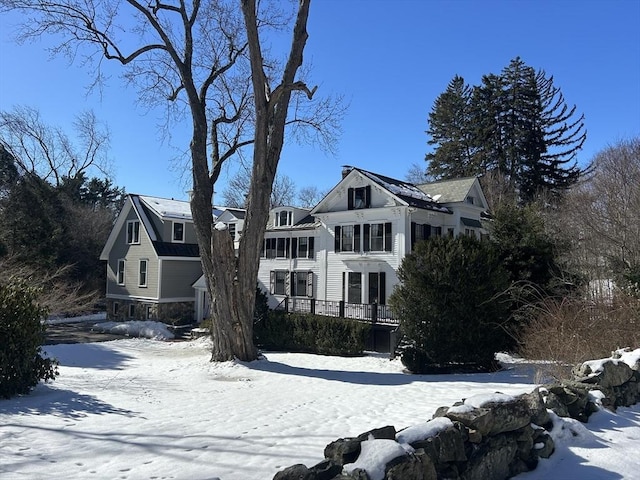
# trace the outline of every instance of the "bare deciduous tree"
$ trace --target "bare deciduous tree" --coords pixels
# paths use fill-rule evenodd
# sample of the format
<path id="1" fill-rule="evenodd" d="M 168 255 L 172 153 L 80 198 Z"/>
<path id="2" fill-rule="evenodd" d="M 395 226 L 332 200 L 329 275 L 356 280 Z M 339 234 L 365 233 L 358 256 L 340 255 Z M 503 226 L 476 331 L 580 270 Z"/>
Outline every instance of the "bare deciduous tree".
<path id="1" fill-rule="evenodd" d="M 228 182 L 222 194 L 224 206 L 240 208 L 245 208 L 251 181 L 251 170 L 243 165 L 240 169 Z M 270 207 L 289 205 L 293 205 L 296 189 L 294 182 L 289 176 L 282 174 L 276 174 L 271 192 Z"/>
<path id="2" fill-rule="evenodd" d="M 570 191 L 555 219 L 557 229 L 572 247 L 572 255 L 571 262 L 589 279 L 596 290 L 607 285 L 602 283 L 610 279 L 623 280 L 630 275 L 640 275 L 640 221 L 638 217 L 640 210 L 640 138 L 636 137 L 628 140 L 624 140 L 604 149 L 594 157 L 590 177 Z"/>
<path id="3" fill-rule="evenodd" d="M 80 42 L 89 58 L 114 60 L 126 67 L 125 78 L 137 86 L 141 100 L 155 105 L 168 100 L 170 106 L 191 119 L 190 155 L 193 185 L 191 207 L 204 273 L 213 302 L 212 361 L 225 361 L 236 357 L 242 360 L 253 360 L 258 356 L 253 341 L 253 317 L 260 249 L 268 216 L 272 187 L 285 137 L 285 127 L 289 121 L 303 122 L 300 108 L 306 105 L 331 114 L 331 103 L 313 102 L 314 92 L 298 75 L 308 35 L 306 29 L 310 0 L 300 0 L 294 13 L 291 45 L 282 66 L 267 59 L 268 49 L 261 43 L 264 29 L 287 26 L 286 15 L 254 0 L 240 0 L 240 10 L 233 1 L 200 2 L 127 0 L 123 3 L 92 0 L 0 0 L 0 7 L 24 12 L 23 36 L 36 38 L 45 33 L 53 33 L 64 38 L 56 50 L 74 52 Z M 251 182 L 247 198 L 247 215 L 236 258 L 230 235 L 215 227 L 212 209 L 213 188 L 224 165 L 246 145 L 252 145 Z M 328 123 L 310 121 L 305 124 L 318 130 Z"/>
<path id="4" fill-rule="evenodd" d="M 12 155 L 21 173 L 35 174 L 58 188 L 65 178 L 70 179 L 75 178 L 93 168 L 104 174 L 108 169 L 107 153 L 110 137 L 108 128 L 99 122 L 93 111 L 87 111 L 77 115 L 73 124 L 77 143 L 73 142 L 61 128 L 46 124 L 37 109 L 25 106 L 16 106 L 10 111 L 0 111 L 0 140 L 7 152 Z"/>

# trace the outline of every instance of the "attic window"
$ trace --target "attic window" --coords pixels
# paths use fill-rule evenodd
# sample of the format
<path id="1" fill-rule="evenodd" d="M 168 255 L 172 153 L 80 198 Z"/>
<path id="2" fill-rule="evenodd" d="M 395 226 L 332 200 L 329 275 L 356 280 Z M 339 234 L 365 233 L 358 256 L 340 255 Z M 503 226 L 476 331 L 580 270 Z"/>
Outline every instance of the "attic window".
<path id="1" fill-rule="evenodd" d="M 281 211 L 276 213 L 276 226 L 282 227 L 283 226 L 291 226 L 292 224 L 292 212 L 288 210 L 283 210 Z"/>
<path id="2" fill-rule="evenodd" d="M 467 196 L 466 199 L 466 203 L 471 204 L 471 205 L 475 204 L 475 198 L 472 196 Z"/>
<path id="3" fill-rule="evenodd" d="M 182 243 L 184 242 L 184 223 L 180 222 L 173 222 L 173 229 L 172 240 L 173 242 Z"/>
<path id="4" fill-rule="evenodd" d="M 127 237 L 127 244 L 140 244 L 140 222 L 137 220 L 132 220 L 127 222 L 127 229 L 126 233 Z"/>
<path id="5" fill-rule="evenodd" d="M 348 190 L 348 210 L 369 208 L 371 200 L 371 186 L 364 186 L 366 187 L 350 188 Z"/>

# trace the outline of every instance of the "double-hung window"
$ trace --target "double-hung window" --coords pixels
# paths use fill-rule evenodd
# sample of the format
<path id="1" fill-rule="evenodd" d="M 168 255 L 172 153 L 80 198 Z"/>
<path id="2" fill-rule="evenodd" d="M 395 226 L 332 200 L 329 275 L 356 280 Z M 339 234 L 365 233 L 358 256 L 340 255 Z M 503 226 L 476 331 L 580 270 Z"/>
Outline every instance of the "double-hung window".
<path id="1" fill-rule="evenodd" d="M 364 224 L 364 251 L 379 252 L 388 252 L 392 251 L 392 224 L 389 222 L 383 223 Z"/>
<path id="2" fill-rule="evenodd" d="M 178 243 L 184 243 L 185 239 L 184 237 L 185 231 L 185 224 L 182 222 L 173 222 L 173 224 L 172 241 Z"/>
<path id="3" fill-rule="evenodd" d="M 289 281 L 288 276 L 288 272 L 284 270 L 276 270 L 270 272 L 270 286 L 271 294 L 276 295 L 287 295 L 287 285 Z"/>
<path id="4" fill-rule="evenodd" d="M 296 271 L 292 272 L 293 276 L 292 289 L 291 295 L 299 297 L 313 297 L 313 273 L 308 271 Z"/>
<path id="5" fill-rule="evenodd" d="M 127 222 L 127 228 L 126 232 L 127 244 L 140 244 L 140 224 L 139 220 L 132 220 Z"/>
<path id="6" fill-rule="evenodd" d="M 345 225 L 343 226 L 335 226 L 335 252 L 356 252 L 361 250 L 360 242 L 360 225 Z"/>
<path id="7" fill-rule="evenodd" d="M 148 260 L 142 258 L 139 262 L 139 286 L 142 287 L 147 287 L 147 276 Z"/>
<path id="8" fill-rule="evenodd" d="M 120 285 L 125 285 L 125 264 L 126 264 L 124 259 L 119 259 L 117 265 L 117 284 Z"/>
<path id="9" fill-rule="evenodd" d="M 364 186 L 366 187 L 350 188 L 348 190 L 347 206 L 348 210 L 370 208 L 371 204 L 371 186 Z"/>
<path id="10" fill-rule="evenodd" d="M 292 258 L 298 258 L 303 259 L 307 258 L 311 259 L 314 258 L 314 237 L 295 237 L 291 239 L 291 254 Z"/>

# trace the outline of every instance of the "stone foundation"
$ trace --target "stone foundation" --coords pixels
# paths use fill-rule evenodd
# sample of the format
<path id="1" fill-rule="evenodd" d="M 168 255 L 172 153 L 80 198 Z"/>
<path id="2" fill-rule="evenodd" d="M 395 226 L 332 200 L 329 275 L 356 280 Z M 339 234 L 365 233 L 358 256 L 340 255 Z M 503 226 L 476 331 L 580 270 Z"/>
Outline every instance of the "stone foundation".
<path id="1" fill-rule="evenodd" d="M 107 320 L 111 321 L 148 320 L 156 320 L 171 325 L 187 325 L 193 323 L 195 317 L 194 302 L 188 302 L 164 303 L 159 304 L 139 301 L 106 299 L 107 316 Z M 114 304 L 118 304 L 117 309 L 114 308 Z"/>

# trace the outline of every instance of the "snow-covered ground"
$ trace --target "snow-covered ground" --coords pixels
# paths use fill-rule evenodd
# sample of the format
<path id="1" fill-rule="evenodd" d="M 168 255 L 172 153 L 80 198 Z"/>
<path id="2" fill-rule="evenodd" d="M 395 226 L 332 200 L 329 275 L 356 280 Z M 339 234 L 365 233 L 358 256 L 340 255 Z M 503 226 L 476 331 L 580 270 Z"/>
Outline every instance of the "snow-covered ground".
<path id="1" fill-rule="evenodd" d="M 376 354 L 360 358 L 342 358 L 304 354 L 266 353 L 265 359 L 247 364 L 236 362 L 210 364 L 208 340 L 169 342 L 130 338 L 111 342 L 47 346 L 46 351 L 60 360 L 60 375 L 55 382 L 39 385 L 31 395 L 0 401 L 0 479 L 181 479 L 270 480 L 278 470 L 299 462 L 310 466 L 322 460 L 324 446 L 337 438 L 357 435 L 372 428 L 393 425 L 398 429 L 419 424 L 430 418 L 436 408 L 474 395 L 498 392 L 511 395 L 533 390 L 533 368 L 525 362 L 511 363 L 505 371 L 488 374 L 432 376 L 403 374 L 401 364 Z M 559 420 L 553 433 L 558 451 L 534 471 L 517 477 L 524 479 L 636 479 L 640 471 L 640 406 L 619 409 L 618 413 L 597 412 L 586 425 L 570 420 Z"/>

